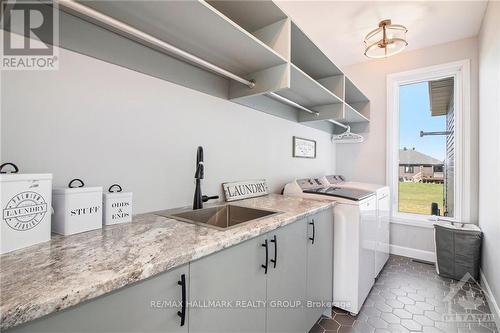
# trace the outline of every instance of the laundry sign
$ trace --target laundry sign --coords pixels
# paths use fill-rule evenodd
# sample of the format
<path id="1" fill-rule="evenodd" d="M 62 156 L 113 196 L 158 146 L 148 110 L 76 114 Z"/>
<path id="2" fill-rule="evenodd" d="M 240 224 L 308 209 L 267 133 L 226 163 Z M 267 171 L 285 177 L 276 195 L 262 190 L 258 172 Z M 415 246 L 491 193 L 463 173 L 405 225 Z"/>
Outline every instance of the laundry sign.
<path id="1" fill-rule="evenodd" d="M 250 180 L 248 181 L 230 182 L 222 184 L 224 192 L 226 202 L 256 197 L 263 196 L 268 194 L 268 189 L 267 185 L 266 180 Z"/>

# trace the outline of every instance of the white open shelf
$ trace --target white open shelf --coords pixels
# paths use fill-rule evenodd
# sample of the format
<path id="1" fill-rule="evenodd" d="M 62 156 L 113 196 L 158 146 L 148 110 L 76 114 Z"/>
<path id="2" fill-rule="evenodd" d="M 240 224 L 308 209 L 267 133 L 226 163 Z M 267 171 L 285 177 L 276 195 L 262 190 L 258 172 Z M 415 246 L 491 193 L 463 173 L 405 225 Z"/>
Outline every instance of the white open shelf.
<path id="1" fill-rule="evenodd" d="M 345 124 L 365 122 L 369 122 L 368 118 L 359 111 L 368 112 L 367 106 L 368 100 L 366 97 L 345 75 L 311 40 L 297 25 L 292 22 L 291 31 L 291 63 L 299 68 L 319 84 L 343 102 L 342 107 L 335 105 L 323 105 L 333 103 L 317 103 L 313 110 L 318 111 L 321 115 L 315 116 L 304 114 L 299 117 L 301 122 L 305 122 L 331 119 Z"/>
<path id="2" fill-rule="evenodd" d="M 366 115 L 370 114 L 369 113 L 369 100 L 364 94 L 349 78 L 345 77 L 345 97 L 344 99 L 347 106 L 348 112 L 353 113 L 358 113 L 359 115 L 353 115 L 354 119 L 366 119 L 365 121 L 369 121 Z M 361 120 L 356 122 L 363 121 Z M 358 117 L 361 116 L 362 118 Z"/>
<path id="3" fill-rule="evenodd" d="M 343 75 L 342 71 L 322 52 L 300 28 L 296 24 L 292 22 L 291 31 L 291 62 L 315 79 L 320 79 L 333 76 Z"/>
<path id="4" fill-rule="evenodd" d="M 352 123 L 369 122 L 369 119 L 348 104 L 344 102 L 344 114 L 342 119 L 334 119 L 341 122 L 349 123 Z"/>
<path id="5" fill-rule="evenodd" d="M 275 92 L 278 93 L 277 94 L 301 105 L 308 108 L 320 105 L 342 103 L 342 100 L 335 95 L 297 67 L 291 63 L 290 87 Z"/>
<path id="6" fill-rule="evenodd" d="M 236 74 L 244 76 L 248 74 L 285 63 L 288 61 L 264 43 L 220 13 L 204 1 L 88 1 L 83 4 L 109 16 L 126 23 L 142 31 Z"/>
<path id="7" fill-rule="evenodd" d="M 351 105 L 354 104 L 359 103 L 368 102 L 369 100 L 363 93 L 349 78 L 345 77 L 345 102 Z"/>
<path id="8" fill-rule="evenodd" d="M 344 124 L 369 122 L 369 100 L 345 75 L 278 6 L 271 1 L 236 0 L 222 1 L 212 0 L 206 1 L 202 0 L 194 1 L 119 0 L 115 1 L 86 1 L 80 3 L 185 52 L 193 57 L 180 53 L 172 54 L 156 45 L 149 39 L 109 24 L 85 12 L 66 6 L 64 10 L 89 22 L 102 27 L 143 45 L 179 59 L 213 73 L 228 78 L 227 98 L 241 104 L 294 121 L 302 122 L 310 126 L 329 131 L 334 125 L 327 120 L 334 120 Z M 269 93 L 274 93 L 288 100 L 276 101 L 277 96 L 270 98 Z M 201 58 L 198 62 L 193 58 Z"/>
<path id="9" fill-rule="evenodd" d="M 219 1 L 221 0 L 208 0 L 207 2 L 212 6 L 239 25 L 246 30 L 250 32 L 256 31 L 281 20 L 288 18 L 286 14 L 277 6 L 271 1 L 237 0 L 234 1 L 230 0 Z"/>
<path id="10" fill-rule="evenodd" d="M 214 1 L 207 1 L 211 6 L 227 17 L 267 45 L 289 61 L 290 58 L 290 20 L 282 10 L 271 1 L 238 0 L 236 1 L 231 0 L 225 1 L 216 0 Z"/>

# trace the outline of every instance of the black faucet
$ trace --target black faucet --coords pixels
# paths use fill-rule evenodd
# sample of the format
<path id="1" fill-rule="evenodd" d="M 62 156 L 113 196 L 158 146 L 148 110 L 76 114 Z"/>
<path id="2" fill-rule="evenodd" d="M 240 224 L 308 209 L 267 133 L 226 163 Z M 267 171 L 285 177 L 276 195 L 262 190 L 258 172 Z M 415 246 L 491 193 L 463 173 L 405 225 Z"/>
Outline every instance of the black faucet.
<path id="1" fill-rule="evenodd" d="M 207 202 L 208 200 L 217 199 L 220 197 L 218 196 L 210 196 L 202 195 L 201 190 L 201 181 L 204 177 L 203 149 L 200 145 L 197 150 L 197 156 L 196 169 L 195 174 L 196 184 L 193 203 L 193 210 L 195 210 L 203 208 L 203 202 Z"/>

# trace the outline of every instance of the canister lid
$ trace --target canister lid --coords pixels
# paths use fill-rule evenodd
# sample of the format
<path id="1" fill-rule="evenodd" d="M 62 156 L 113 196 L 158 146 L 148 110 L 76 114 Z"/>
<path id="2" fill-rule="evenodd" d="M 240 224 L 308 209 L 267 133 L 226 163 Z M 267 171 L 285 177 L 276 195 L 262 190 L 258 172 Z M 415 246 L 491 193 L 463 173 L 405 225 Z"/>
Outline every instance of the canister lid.
<path id="1" fill-rule="evenodd" d="M 103 188 L 100 186 L 96 187 L 89 187 L 65 188 L 53 188 L 52 193 L 56 195 L 60 195 L 65 194 L 63 195 L 72 194 L 82 193 L 95 192 L 101 192 L 102 194 Z"/>
<path id="2" fill-rule="evenodd" d="M 104 198 L 107 199 L 130 198 L 132 197 L 132 192 L 122 192 L 122 187 L 118 184 L 115 183 L 108 188 L 108 192 L 104 193 Z"/>
<path id="3" fill-rule="evenodd" d="M 6 174 L 0 174 L 0 182 L 22 181 L 26 181 L 45 180 L 51 180 L 52 178 L 52 174 L 32 174 L 12 173 L 8 173 Z"/>
<path id="4" fill-rule="evenodd" d="M 78 178 L 72 179 L 69 183 L 67 188 L 57 188 L 53 189 L 53 194 L 65 194 L 63 195 L 82 193 L 97 192 L 101 192 L 102 194 L 102 187 L 85 187 L 84 181 Z"/>
<path id="5" fill-rule="evenodd" d="M 110 193 L 103 193 L 103 196 L 108 199 L 109 197 L 109 199 L 114 198 L 112 199 L 119 198 L 131 198 L 133 194 L 132 192 L 114 192 Z"/>

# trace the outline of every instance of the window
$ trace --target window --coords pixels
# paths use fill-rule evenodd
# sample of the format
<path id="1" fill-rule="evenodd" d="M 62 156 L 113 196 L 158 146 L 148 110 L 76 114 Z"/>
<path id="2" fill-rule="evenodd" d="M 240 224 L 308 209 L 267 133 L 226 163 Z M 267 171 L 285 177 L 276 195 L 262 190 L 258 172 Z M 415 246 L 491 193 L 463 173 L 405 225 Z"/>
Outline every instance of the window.
<path id="1" fill-rule="evenodd" d="M 443 173 L 444 169 L 444 166 L 442 165 L 437 165 L 433 166 L 433 169 L 434 173 Z"/>
<path id="2" fill-rule="evenodd" d="M 387 88 L 388 124 L 387 180 L 391 188 L 392 201 L 391 214 L 393 222 L 430 224 L 428 220 L 431 214 L 451 217 L 460 220 L 469 220 L 469 207 L 470 193 L 466 189 L 469 184 L 464 176 L 470 166 L 468 150 L 464 151 L 464 135 L 469 135 L 471 129 L 462 125 L 470 120 L 469 109 L 469 61 L 464 61 L 435 66 L 402 73 L 388 75 Z"/>
<path id="3" fill-rule="evenodd" d="M 447 131 L 446 126 L 453 123 L 453 91 L 454 81 L 452 77 L 435 80 L 418 82 L 399 86 L 399 165 L 405 165 L 405 178 L 399 183 L 397 212 L 424 215 L 430 215 L 437 212 L 441 215 L 452 216 L 453 208 L 453 192 L 443 190 L 453 181 L 452 172 L 447 173 L 452 176 L 446 179 L 443 172 L 435 172 L 435 166 L 444 162 L 448 155 L 447 150 L 453 150 L 453 140 L 447 145 L 447 136 L 453 136 L 453 131 Z M 449 161 L 448 165 L 454 165 L 453 161 Z"/>

